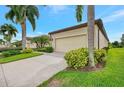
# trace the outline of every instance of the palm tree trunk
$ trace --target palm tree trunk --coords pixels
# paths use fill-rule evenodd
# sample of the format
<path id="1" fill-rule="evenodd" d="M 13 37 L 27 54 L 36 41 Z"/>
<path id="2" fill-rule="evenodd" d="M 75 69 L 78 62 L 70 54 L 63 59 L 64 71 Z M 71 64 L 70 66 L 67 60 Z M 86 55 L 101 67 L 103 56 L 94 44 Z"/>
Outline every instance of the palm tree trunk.
<path id="1" fill-rule="evenodd" d="M 24 50 L 26 47 L 26 23 L 24 21 L 22 24 L 21 22 L 22 32 L 22 49 Z"/>
<path id="2" fill-rule="evenodd" d="M 88 5 L 88 46 L 89 60 L 89 66 L 91 67 L 95 67 L 94 58 L 94 6 L 92 5 Z"/>
<path id="3" fill-rule="evenodd" d="M 8 46 L 11 47 L 11 38 L 12 40 L 11 36 L 12 37 L 10 33 L 9 32 L 10 37 L 9 35 L 8 42 Z"/>

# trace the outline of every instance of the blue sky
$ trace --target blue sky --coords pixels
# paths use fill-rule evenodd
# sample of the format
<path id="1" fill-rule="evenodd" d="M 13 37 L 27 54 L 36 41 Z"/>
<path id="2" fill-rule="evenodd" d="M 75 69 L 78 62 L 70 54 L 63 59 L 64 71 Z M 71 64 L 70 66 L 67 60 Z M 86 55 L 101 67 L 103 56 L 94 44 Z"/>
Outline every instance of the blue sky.
<path id="1" fill-rule="evenodd" d="M 47 34 L 49 32 L 60 29 L 71 26 L 78 24 L 81 24 L 77 22 L 75 16 L 75 6 L 69 6 L 71 5 L 63 6 L 65 5 L 61 6 L 60 5 L 58 6 L 48 6 L 44 7 L 42 6 L 38 6 L 40 14 L 40 16 L 38 20 L 36 22 L 36 29 L 37 30 L 33 31 L 31 26 L 29 22 L 27 20 L 27 36 L 31 36 L 31 37 L 43 34 Z M 95 19 L 101 18 L 103 21 L 106 31 L 111 42 L 117 40 L 115 41 L 120 41 L 121 36 L 124 32 L 124 6 L 102 6 L 98 5 L 100 6 L 95 6 Z M 14 25 L 18 30 L 18 33 L 16 38 L 13 38 L 13 40 L 21 40 L 21 28 L 19 24 L 14 24 L 10 21 L 5 19 L 5 15 L 9 10 L 9 8 L 5 6 L 0 6 L 0 25 L 4 24 L 5 23 L 10 23 Z M 83 17 L 83 19 L 81 23 L 83 23 L 87 21 L 87 6 L 84 6 Z M 3 37 L 1 36 L 0 36 L 1 38 Z"/>

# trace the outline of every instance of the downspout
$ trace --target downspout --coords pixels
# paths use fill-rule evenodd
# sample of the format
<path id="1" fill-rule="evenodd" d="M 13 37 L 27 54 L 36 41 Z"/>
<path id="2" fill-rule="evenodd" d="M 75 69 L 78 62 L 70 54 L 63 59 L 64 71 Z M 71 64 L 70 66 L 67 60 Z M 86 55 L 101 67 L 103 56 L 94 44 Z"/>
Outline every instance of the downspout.
<path id="1" fill-rule="evenodd" d="M 100 42 L 99 38 L 100 40 L 99 35 L 99 28 L 98 30 L 98 50 L 100 47 L 99 40 Z"/>

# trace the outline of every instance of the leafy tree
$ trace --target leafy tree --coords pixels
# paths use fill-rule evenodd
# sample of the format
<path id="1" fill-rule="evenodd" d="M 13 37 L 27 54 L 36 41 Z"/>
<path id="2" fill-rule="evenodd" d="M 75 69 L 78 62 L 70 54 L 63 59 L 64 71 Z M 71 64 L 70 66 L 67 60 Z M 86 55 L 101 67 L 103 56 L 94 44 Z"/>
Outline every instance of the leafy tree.
<path id="1" fill-rule="evenodd" d="M 113 48 L 112 42 L 111 44 L 109 41 L 108 46 L 109 49 Z"/>
<path id="2" fill-rule="evenodd" d="M 43 35 L 41 36 L 40 36 L 32 38 L 31 42 L 34 43 L 36 43 L 37 48 L 46 47 L 44 46 L 49 44 L 49 40 L 50 40 L 48 35 Z"/>
<path id="3" fill-rule="evenodd" d="M 32 41 L 30 42 L 35 43 L 37 48 L 40 48 L 39 41 L 40 43 L 40 37 L 35 37 L 30 40 Z"/>
<path id="4" fill-rule="evenodd" d="M 119 48 L 119 42 L 118 41 L 114 41 L 112 44 L 113 48 Z"/>
<path id="5" fill-rule="evenodd" d="M 13 36 L 16 37 L 17 31 L 17 30 L 13 25 L 9 24 L 5 24 L 1 26 L 0 29 L 0 34 L 4 36 L 4 38 L 6 41 L 9 47 L 11 45 L 11 41 Z"/>
<path id="6" fill-rule="evenodd" d="M 122 34 L 121 42 L 121 46 L 124 47 L 124 34 Z"/>
<path id="7" fill-rule="evenodd" d="M 40 41 L 41 47 L 45 47 L 45 45 L 49 44 L 49 40 L 50 40 L 48 35 L 43 35 L 40 37 Z"/>
<path id="8" fill-rule="evenodd" d="M 94 17 L 95 19 L 94 14 L 94 6 L 92 5 L 88 5 L 87 12 L 88 10 L 87 14 L 88 22 L 88 47 L 89 61 L 89 66 L 95 68 L 94 55 Z M 76 17 L 78 22 L 81 22 L 82 20 L 82 14 L 83 6 L 81 5 L 77 5 L 76 10 Z"/>
<path id="9" fill-rule="evenodd" d="M 36 18 L 40 17 L 39 16 L 39 12 L 37 7 L 33 5 L 8 5 L 7 7 L 11 8 L 10 9 L 10 11 L 6 14 L 5 18 L 6 16 L 6 19 L 10 19 L 11 21 L 15 23 L 19 23 L 21 25 L 22 31 L 22 49 L 24 50 L 26 47 L 26 20 L 30 20 L 28 21 L 30 22 L 33 29 L 34 31 L 36 26 L 35 20 L 36 22 Z"/>

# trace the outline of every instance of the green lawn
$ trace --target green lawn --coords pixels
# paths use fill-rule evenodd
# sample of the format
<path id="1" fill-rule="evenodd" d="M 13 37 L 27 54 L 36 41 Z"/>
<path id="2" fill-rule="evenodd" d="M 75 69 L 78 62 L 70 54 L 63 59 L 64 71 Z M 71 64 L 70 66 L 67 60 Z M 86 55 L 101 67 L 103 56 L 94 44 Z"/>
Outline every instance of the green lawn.
<path id="1" fill-rule="evenodd" d="M 121 49 L 117 48 L 115 49 L 110 49 L 108 53 L 107 59 L 107 63 L 105 68 L 104 69 L 100 71 L 91 72 L 87 72 L 71 71 L 62 71 L 57 74 L 47 81 L 46 81 L 42 84 L 39 86 L 48 86 L 51 81 L 59 81 L 59 85 L 61 86 L 68 87 L 81 87 L 79 86 L 86 87 L 124 87 L 124 48 Z"/>
<path id="2" fill-rule="evenodd" d="M 28 58 L 41 55 L 43 53 L 33 52 L 32 53 L 20 54 L 8 57 L 4 58 L 0 58 L 0 64 L 11 62 L 19 60 Z"/>

